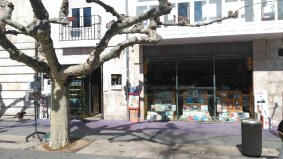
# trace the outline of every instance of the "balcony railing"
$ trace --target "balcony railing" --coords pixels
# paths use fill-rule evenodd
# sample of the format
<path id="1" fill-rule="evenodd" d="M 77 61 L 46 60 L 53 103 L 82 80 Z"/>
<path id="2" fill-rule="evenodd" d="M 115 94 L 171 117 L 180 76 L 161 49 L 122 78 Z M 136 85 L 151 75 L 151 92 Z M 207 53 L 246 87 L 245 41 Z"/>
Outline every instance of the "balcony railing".
<path id="1" fill-rule="evenodd" d="M 91 15 L 93 16 L 83 17 L 84 16 L 78 17 L 69 17 L 70 23 L 67 25 L 59 25 L 59 40 L 62 41 L 66 41 L 85 40 L 90 40 L 101 39 L 101 17 L 98 15 Z"/>

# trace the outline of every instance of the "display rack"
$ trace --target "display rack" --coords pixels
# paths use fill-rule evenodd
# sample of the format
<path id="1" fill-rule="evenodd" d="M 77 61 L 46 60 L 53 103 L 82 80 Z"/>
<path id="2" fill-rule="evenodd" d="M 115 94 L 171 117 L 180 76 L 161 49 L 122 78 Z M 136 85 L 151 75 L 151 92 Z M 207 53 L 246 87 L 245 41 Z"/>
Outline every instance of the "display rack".
<path id="1" fill-rule="evenodd" d="M 243 112 L 243 99 L 242 92 L 240 91 L 217 91 L 216 93 L 218 101 L 217 102 L 218 106 L 220 103 L 221 108 L 217 110 L 220 110 L 220 112 Z"/>
<path id="2" fill-rule="evenodd" d="M 80 112 L 82 108 L 83 102 L 83 86 L 82 82 L 83 83 L 81 79 L 76 79 L 72 81 L 70 89 L 70 115 L 73 116 L 77 117 Z"/>

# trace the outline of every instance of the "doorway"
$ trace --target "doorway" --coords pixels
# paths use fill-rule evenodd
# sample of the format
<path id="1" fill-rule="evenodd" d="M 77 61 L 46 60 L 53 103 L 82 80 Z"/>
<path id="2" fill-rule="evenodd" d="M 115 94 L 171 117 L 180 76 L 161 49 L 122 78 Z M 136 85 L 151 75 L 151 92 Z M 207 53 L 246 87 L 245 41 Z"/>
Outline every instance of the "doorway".
<path id="1" fill-rule="evenodd" d="M 90 81 L 91 89 L 91 104 L 90 111 L 92 115 L 97 115 L 102 113 L 103 112 L 102 99 L 101 100 L 102 96 L 101 94 L 102 90 L 102 86 L 101 81 L 102 83 L 101 76 L 101 68 L 97 68 L 96 70 L 91 73 L 91 83 Z"/>

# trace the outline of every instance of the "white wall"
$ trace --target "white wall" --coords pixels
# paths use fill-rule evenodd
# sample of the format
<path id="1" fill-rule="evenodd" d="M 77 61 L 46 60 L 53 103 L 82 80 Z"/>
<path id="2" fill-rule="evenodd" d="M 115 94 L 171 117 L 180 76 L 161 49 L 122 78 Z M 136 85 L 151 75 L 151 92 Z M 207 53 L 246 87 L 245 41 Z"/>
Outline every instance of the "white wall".
<path id="1" fill-rule="evenodd" d="M 19 62 L 10 59 L 9 53 L 4 50 L 0 47 L 0 87 L 1 85 L 0 94 L 0 115 L 8 115 L 15 116 L 17 112 L 26 111 L 28 115 L 34 115 L 33 102 L 25 101 L 26 91 L 29 91 L 28 82 L 34 81 L 34 77 L 35 73 L 32 69 Z M 12 15 L 12 20 L 23 25 L 27 25 L 32 22 L 33 18 L 33 12 L 30 5 L 29 1 L 20 1 L 12 0 L 15 8 Z M 15 45 L 24 53 L 32 57 L 36 54 L 34 48 L 35 44 L 33 39 L 24 35 L 19 35 L 17 36 L 11 35 L 6 36 L 11 39 L 14 45 Z M 15 29 L 7 26 L 7 30 L 13 30 Z"/>

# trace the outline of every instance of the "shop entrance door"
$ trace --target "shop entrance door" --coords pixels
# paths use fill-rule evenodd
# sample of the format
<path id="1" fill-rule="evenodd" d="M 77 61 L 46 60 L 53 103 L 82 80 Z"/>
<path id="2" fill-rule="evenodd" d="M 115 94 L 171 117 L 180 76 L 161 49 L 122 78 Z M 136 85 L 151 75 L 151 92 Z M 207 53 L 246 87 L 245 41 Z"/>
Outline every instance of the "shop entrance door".
<path id="1" fill-rule="evenodd" d="M 98 68 L 91 74 L 91 112 L 94 116 L 95 115 L 102 113 L 101 95 L 101 70 L 102 69 Z"/>

